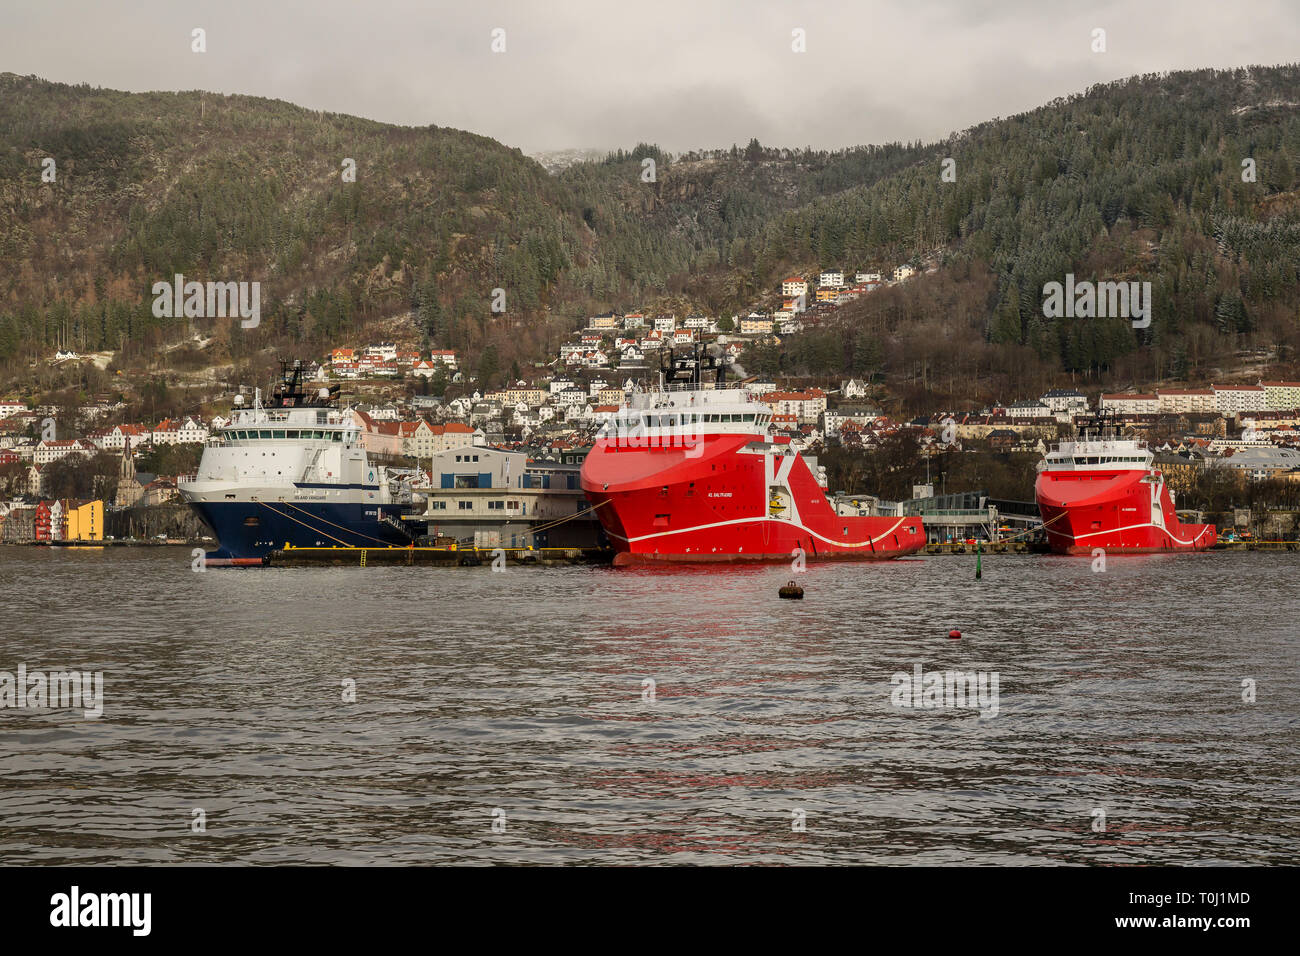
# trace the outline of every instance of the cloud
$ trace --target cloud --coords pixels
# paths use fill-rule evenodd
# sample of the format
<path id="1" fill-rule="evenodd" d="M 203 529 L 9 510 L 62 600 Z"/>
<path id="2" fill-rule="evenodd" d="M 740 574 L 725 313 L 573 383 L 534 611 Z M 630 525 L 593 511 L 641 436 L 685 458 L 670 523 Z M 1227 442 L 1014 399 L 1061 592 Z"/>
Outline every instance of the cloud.
<path id="1" fill-rule="evenodd" d="M 6 69 L 56 80 L 139 91 L 199 89 L 277 97 L 309 108 L 351 113 L 386 122 L 466 128 L 528 150 L 629 146 L 645 140 L 673 150 L 732 145 L 756 136 L 766 144 L 831 148 L 873 142 L 937 138 L 996 116 L 1006 116 L 1105 81 L 1137 73 L 1287 62 L 1300 46 L 1300 5 L 1284 0 L 1257 0 L 1248 9 L 1212 0 L 1152 0 L 1145 2 L 1046 0 L 663 0 L 632 2 L 486 0 L 472 4 L 418 0 L 255 0 L 140 0 L 128 6 L 89 0 L 47 0 L 11 9 L 0 37 L 0 61 Z M 190 30 L 207 29 L 208 53 L 190 53 Z M 1107 53 L 1091 52 L 1091 30 L 1107 31 Z M 506 30 L 506 53 L 491 52 L 491 30 Z M 807 53 L 791 51 L 791 30 L 805 30 Z"/>

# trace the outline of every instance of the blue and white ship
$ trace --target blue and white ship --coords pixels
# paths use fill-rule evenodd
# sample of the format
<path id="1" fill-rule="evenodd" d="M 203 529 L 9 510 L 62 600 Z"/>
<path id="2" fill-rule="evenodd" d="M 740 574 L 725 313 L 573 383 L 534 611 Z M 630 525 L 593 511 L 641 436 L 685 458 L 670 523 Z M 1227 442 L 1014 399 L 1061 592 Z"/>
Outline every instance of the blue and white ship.
<path id="1" fill-rule="evenodd" d="M 258 564 L 269 552 L 287 547 L 382 547 L 411 545 L 412 535 L 404 528 L 400 517 L 414 510 L 405 474 L 371 463 L 362 442 L 361 430 L 349 413 L 339 408 L 338 385 L 312 389 L 305 381 L 301 362 L 282 363 L 282 379 L 264 404 L 259 388 L 249 409 L 238 395 L 231 422 L 208 439 L 197 473 L 179 480 L 177 490 L 215 532 L 220 548 L 208 555 L 209 561 Z"/>

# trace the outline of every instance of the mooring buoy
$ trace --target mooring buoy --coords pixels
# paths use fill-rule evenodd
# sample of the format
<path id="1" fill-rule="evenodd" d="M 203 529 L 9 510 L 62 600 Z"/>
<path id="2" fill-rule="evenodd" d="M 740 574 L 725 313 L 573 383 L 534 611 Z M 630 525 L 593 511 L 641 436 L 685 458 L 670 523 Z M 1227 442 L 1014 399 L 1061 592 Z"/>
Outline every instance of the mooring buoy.
<path id="1" fill-rule="evenodd" d="M 796 584 L 793 579 L 779 589 L 779 597 L 785 599 L 802 599 L 804 594 L 803 588 Z"/>
<path id="2" fill-rule="evenodd" d="M 948 636 L 952 639 L 960 639 L 962 636 L 962 632 L 959 630 L 954 628 L 948 632 Z"/>

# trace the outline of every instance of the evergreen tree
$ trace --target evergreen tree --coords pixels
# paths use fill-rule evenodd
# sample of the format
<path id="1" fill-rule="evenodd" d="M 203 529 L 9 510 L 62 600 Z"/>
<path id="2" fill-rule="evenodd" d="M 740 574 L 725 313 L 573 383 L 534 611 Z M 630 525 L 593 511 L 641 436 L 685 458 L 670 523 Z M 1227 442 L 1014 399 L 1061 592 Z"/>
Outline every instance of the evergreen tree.
<path id="1" fill-rule="evenodd" d="M 1019 290 L 1015 280 L 1008 280 L 1002 296 L 993 317 L 990 333 L 990 341 L 996 344 L 1021 344 L 1023 334 Z"/>

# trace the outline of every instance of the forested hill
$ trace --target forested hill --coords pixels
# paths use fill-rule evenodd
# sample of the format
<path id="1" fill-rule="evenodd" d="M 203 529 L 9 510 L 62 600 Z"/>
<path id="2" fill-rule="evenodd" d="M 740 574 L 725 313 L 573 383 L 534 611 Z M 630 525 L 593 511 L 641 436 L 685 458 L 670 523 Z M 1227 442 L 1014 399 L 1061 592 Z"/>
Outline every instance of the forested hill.
<path id="1" fill-rule="evenodd" d="M 191 279 L 260 280 L 264 319 L 256 333 L 217 321 L 209 358 L 216 361 L 256 348 L 313 349 L 350 337 L 359 323 L 415 309 L 416 330 L 429 344 L 470 350 L 496 343 L 504 358 L 545 358 L 572 323 L 589 311 L 657 307 L 725 312 L 748 306 L 790 270 L 822 266 L 884 270 L 901 261 L 937 264 L 937 271 L 844 308 L 840 351 L 789 341 L 758 359 L 797 372 L 878 371 L 934 392 L 932 366 L 948 354 L 970 366 L 949 377 L 953 394 L 973 375 L 974 394 L 1009 384 L 987 376 L 1001 366 L 1046 379 L 1069 371 L 1102 379 L 1207 375 L 1218 356 L 1267 350 L 1284 361 L 1295 346 L 1300 289 L 1300 224 L 1294 165 L 1300 141 L 1300 68 L 1289 66 L 1140 77 L 1102 86 L 1016 117 L 991 121 L 935 144 L 866 147 L 830 153 L 759 145 L 669 157 L 649 145 L 552 174 L 518 151 L 465 131 L 396 127 L 262 99 L 190 92 L 131 94 L 0 74 L 0 363 L 13 364 L 60 343 L 84 351 L 120 349 L 120 361 L 146 360 L 158 344 L 190 334 L 193 321 L 152 317 L 150 285 L 179 272 Z M 1136 331 L 1120 321 L 1043 319 L 1042 286 L 1071 272 L 1079 278 L 1150 280 L 1154 299 L 1152 328 Z M 495 288 L 507 290 L 506 316 L 489 311 Z M 56 182 L 41 181 L 46 158 L 57 162 Z M 355 183 L 340 176 L 345 158 L 356 161 Z M 940 179 L 946 158 L 954 160 L 955 181 Z M 1244 159 L 1254 161 L 1254 181 L 1242 181 Z"/>
<path id="2" fill-rule="evenodd" d="M 1295 359 L 1300 301 L 1300 210 L 1295 164 L 1300 144 L 1300 68 L 1289 66 L 1137 77 L 1099 87 L 1010 119 L 989 122 L 951 139 L 942 152 L 955 161 L 955 182 L 942 182 L 939 163 L 923 162 L 872 185 L 814 201 L 767 224 L 759 241 L 755 273 L 770 274 L 783 262 L 885 262 L 933 254 L 945 266 L 926 289 L 857 303 L 844 314 L 854 328 L 871 327 L 884 341 L 907 326 L 949 315 L 944 334 L 971 348 L 955 356 L 962 374 L 979 374 L 978 362 L 990 363 L 989 345 L 1026 346 L 1001 352 L 1000 367 L 1117 376 L 1125 382 L 1231 373 L 1234 353 L 1265 354 L 1286 362 Z M 1042 309 L 1044 284 L 1063 281 L 1068 272 L 1080 279 L 1151 281 L 1154 320 L 1148 330 L 1136 331 L 1123 321 L 1046 319 Z M 927 348 L 916 342 L 917 372 L 924 373 Z"/>
<path id="3" fill-rule="evenodd" d="M 263 328 L 233 349 L 278 335 L 323 340 L 346 335 L 361 318 L 391 314 L 425 298 L 440 305 L 424 310 L 433 326 L 455 311 L 485 313 L 492 288 L 509 288 L 515 311 L 539 309 L 559 277 L 582 260 L 587 233 L 567 192 L 534 161 L 488 138 L 450 129 L 393 127 L 352 117 L 308 111 L 279 101 L 195 92 L 134 94 L 57 84 L 6 74 L 0 78 L 0 250 L 7 266 L 0 278 L 0 357 L 11 356 L 33 341 L 47 346 L 60 339 L 79 349 L 143 350 L 184 330 L 184 321 L 153 319 L 148 308 L 150 284 L 178 273 L 197 280 L 259 280 L 263 286 Z M 48 156 L 57 162 L 57 182 L 41 182 L 42 162 Z M 344 160 L 355 161 L 355 182 L 344 182 Z"/>
<path id="4" fill-rule="evenodd" d="M 713 287 L 708 302 L 717 309 L 741 307 L 756 282 L 700 282 L 775 214 L 833 190 L 876 181 L 886 170 L 904 168 L 920 151 L 899 146 L 770 158 L 756 143 L 743 156 L 675 163 L 652 148 L 571 169 L 558 180 L 517 150 L 471 133 L 435 127 L 407 128 L 303 109 L 280 101 L 197 92 L 132 94 L 0 73 L 0 253 L 8 266 L 0 276 L 0 362 L 63 345 L 82 351 L 121 350 L 125 359 L 150 356 L 158 344 L 191 331 L 191 322 L 151 316 L 151 283 L 178 273 L 195 280 L 259 280 L 263 287 L 263 322 L 258 334 L 232 336 L 229 322 L 216 325 L 217 357 L 268 344 L 317 348 L 354 331 L 357 322 L 414 309 L 427 343 L 473 350 L 496 338 L 506 351 L 541 357 L 561 331 L 535 321 L 546 315 L 577 319 L 589 310 L 652 304 L 656 298 Z M 493 322 L 493 289 L 505 289 L 508 322 Z M 658 157 L 657 176 L 645 183 L 641 156 Z M 355 182 L 344 181 L 344 161 L 355 162 Z M 54 182 L 42 181 L 48 159 L 54 159 Z"/>

